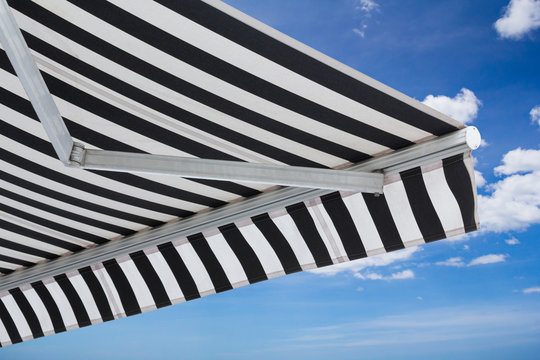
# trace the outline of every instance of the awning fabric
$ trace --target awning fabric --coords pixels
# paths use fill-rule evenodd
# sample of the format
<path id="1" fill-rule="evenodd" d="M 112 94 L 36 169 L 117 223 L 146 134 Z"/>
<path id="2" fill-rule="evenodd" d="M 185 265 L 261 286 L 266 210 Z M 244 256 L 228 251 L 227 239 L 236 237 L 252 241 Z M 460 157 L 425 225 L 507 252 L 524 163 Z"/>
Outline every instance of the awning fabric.
<path id="1" fill-rule="evenodd" d="M 465 126 L 343 65 L 214 0 L 151 1 L 15 0 L 8 2 L 71 134 L 88 148 L 191 157 L 338 169 L 461 129 Z M 336 192 L 151 247 L 0 292 L 0 346 L 143 312 L 306 269 L 312 269 L 417 245 L 478 229 L 476 195 L 470 152 L 386 176 L 383 195 Z M 60 163 L 4 51 L 0 51 L 0 272 L 5 276 L 112 241 L 123 241 L 126 237 L 276 189 L 270 185 L 258 185 L 196 179 L 87 170 L 66 167 Z"/>

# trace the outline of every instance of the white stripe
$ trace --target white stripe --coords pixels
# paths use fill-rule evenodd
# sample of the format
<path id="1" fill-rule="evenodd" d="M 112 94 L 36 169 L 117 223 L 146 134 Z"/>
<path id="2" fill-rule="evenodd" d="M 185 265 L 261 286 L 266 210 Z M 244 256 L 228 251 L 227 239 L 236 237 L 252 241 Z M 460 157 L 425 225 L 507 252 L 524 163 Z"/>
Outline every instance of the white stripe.
<path id="1" fill-rule="evenodd" d="M 33 337 L 31 330 L 21 310 L 17 304 L 15 300 L 11 294 L 9 294 L 1 298 L 1 300 L 4 304 L 10 316 L 11 316 L 20 335 L 24 340 L 26 340 Z"/>
<path id="2" fill-rule="evenodd" d="M 335 111 L 390 133 L 397 133 L 408 140 L 414 141 L 431 135 L 426 132 L 381 113 L 344 96 L 302 76 L 247 49 L 172 11 L 161 5 L 151 2 L 137 2 L 122 0 L 109 0 L 115 4 L 161 29 L 217 57 L 267 81 Z"/>
<path id="3" fill-rule="evenodd" d="M 80 274 L 74 276 L 68 276 L 69 281 L 70 281 L 78 294 L 84 306 L 91 321 L 102 320 L 98 309 L 91 292 L 88 286 Z"/>
<path id="4" fill-rule="evenodd" d="M 210 247 L 218 260 L 231 284 L 235 287 L 242 286 L 237 283 L 248 281 L 247 276 L 241 264 L 222 234 L 220 233 L 209 236 L 203 233 Z"/>
<path id="5" fill-rule="evenodd" d="M 176 278 L 159 250 L 154 252 L 146 253 L 146 254 L 152 266 L 155 270 L 161 281 L 169 298 L 173 304 L 177 300 L 184 300 L 184 296 Z"/>
<path id="6" fill-rule="evenodd" d="M 110 238 L 118 236 L 119 234 L 113 232 L 89 225 L 61 216 L 36 208 L 0 195 L 0 200 L 3 204 L 50 221 L 70 227 L 77 230 L 84 231 L 91 234 L 105 238 Z M 18 194 L 28 195 L 32 196 L 31 192 L 24 191 Z M 85 242 L 85 246 L 88 246 L 85 240 L 80 239 Z M 0 180 L 0 186 L 4 182 Z M 42 202 L 45 204 L 50 205 L 49 203 Z M 66 234 L 69 239 L 71 236 Z M 37 199 L 32 197 L 33 201 Z"/>
<path id="7" fill-rule="evenodd" d="M 432 203 L 448 237 L 452 231 L 463 229 L 464 227 L 461 211 L 458 203 L 447 183 L 444 173 L 444 169 L 441 167 L 427 172 L 423 172 L 422 174 L 426 188 Z"/>
<path id="8" fill-rule="evenodd" d="M 411 208 L 404 185 L 402 181 L 398 181 L 384 186 L 383 191 L 393 219 L 396 225 L 397 229 L 404 244 L 407 245 L 408 242 L 422 240 L 423 238 Z"/>
<path id="9" fill-rule="evenodd" d="M 86 240 L 81 239 L 77 237 L 66 234 L 24 219 L 18 217 L 2 211 L 0 211 L 0 214 L 4 220 L 8 221 L 21 227 L 30 229 L 41 234 L 50 236 L 57 239 L 61 240 L 84 247 L 88 247 L 95 244 L 94 243 Z"/>
<path id="10" fill-rule="evenodd" d="M 306 204 L 306 207 L 320 236 L 333 262 L 336 263 L 338 258 L 341 256 L 337 251 L 332 245 L 331 241 L 328 237 L 323 224 L 321 224 L 317 215 L 312 207 Z"/>
<path id="11" fill-rule="evenodd" d="M 16 264 L 12 263 L 3 261 L 0 261 L 0 268 L 6 268 L 4 269 L 14 270 L 23 266 Z M 1 252 L 2 255 L 8 255 L 2 252 Z"/>
<path id="12" fill-rule="evenodd" d="M 51 283 L 45 284 L 46 287 L 50 293 L 59 310 L 64 324 L 66 328 L 78 328 L 78 323 L 72 308 L 65 294 L 56 281 Z"/>
<path id="13" fill-rule="evenodd" d="M 119 318 L 121 316 L 126 316 L 120 297 L 116 288 L 113 282 L 104 266 L 101 265 L 93 270 L 101 286 L 105 293 L 111 310 L 115 318 Z"/>
<path id="14" fill-rule="evenodd" d="M 313 256 L 292 218 L 288 214 L 276 215 L 272 216 L 270 212 L 270 217 L 276 226 L 289 243 L 298 261 L 301 266 L 307 266 L 305 269 L 309 268 L 315 264 L 315 261 Z"/>
<path id="15" fill-rule="evenodd" d="M 348 256 L 342 241 L 336 228 L 332 220 L 327 212 L 325 208 L 322 204 L 318 204 L 314 206 L 319 210 L 325 225 L 332 236 L 338 251 L 339 255 L 348 261 Z"/>
<path id="16" fill-rule="evenodd" d="M 51 0 L 35 2 L 69 21 L 84 29 L 88 29 L 95 35 L 115 46 L 153 65 L 208 91 L 216 94 L 232 102 L 285 123 L 303 127 L 304 131 L 311 133 L 318 132 L 318 136 L 325 138 L 330 134 L 336 134 L 336 129 L 329 127 L 332 131 L 328 132 L 326 126 L 254 95 L 206 73 L 175 58 L 121 31 L 107 23 L 72 5 Z M 375 143 L 356 137 L 355 140 L 346 143 L 360 151 L 372 154 L 378 153 L 387 149 Z M 316 127 L 308 127 L 302 123 L 306 121 Z M 334 140 L 338 143 L 343 143 L 343 139 L 338 142 L 339 136 Z M 66 11 L 57 11 L 63 7 Z M 345 139 L 350 138 L 350 135 L 346 135 Z"/>
<path id="17" fill-rule="evenodd" d="M 359 234 L 365 249 L 368 255 L 373 255 L 385 252 L 384 246 L 365 202 L 361 193 L 357 193 L 352 195 L 343 197 L 343 200 L 352 218 L 356 228 Z"/>
<path id="18" fill-rule="evenodd" d="M 21 245 L 23 245 L 34 248 L 40 250 L 49 252 L 58 255 L 71 252 L 67 250 L 44 242 L 33 239 L 20 234 L 9 231 L 5 229 L 0 229 L 0 237 Z M 23 255 L 28 259 L 32 258 L 32 260 L 26 260 L 36 262 L 43 258 L 32 255 Z M 4 217 L 7 213 L 0 212 L 0 216 Z"/>
<path id="19" fill-rule="evenodd" d="M 277 275 L 284 273 L 282 265 L 279 259 L 273 249 L 260 230 L 249 220 L 249 224 L 241 226 L 237 225 L 238 228 L 243 236 L 255 253 L 261 264 L 266 274 L 272 276 L 272 274 Z"/>
<path id="20" fill-rule="evenodd" d="M 0 246 L 0 253 L 3 255 L 30 262 L 35 263 L 36 263 L 46 259 L 44 258 L 28 254 L 7 248 Z M 0 237 L 4 237 L 1 233 L 4 231 L 0 229 Z M 17 241 L 13 241 L 14 243 L 18 243 Z"/>
<path id="21" fill-rule="evenodd" d="M 196 253 L 192 245 L 184 239 L 186 242 L 180 245 L 175 247 L 184 262 L 190 273 L 198 289 L 199 293 L 206 292 L 210 291 L 211 293 L 215 291 L 214 287 L 204 265 Z M 188 295 L 193 295 L 191 294 L 185 294 Z"/>
<path id="22" fill-rule="evenodd" d="M 171 220 L 173 216 L 141 208 L 96 195 L 92 193 L 83 191 L 46 178 L 23 169 L 6 162 L 0 160 L 0 166 L 4 171 L 8 172 L 14 176 L 21 178 L 33 183 L 61 193 L 106 207 L 140 216 L 163 221 Z M 117 225 L 118 224 L 125 220 L 118 219 Z M 137 227 L 139 228 L 143 225 L 137 224 Z"/>
<path id="23" fill-rule="evenodd" d="M 41 299 L 33 288 L 29 288 L 29 289 L 22 291 L 25 296 L 36 314 L 41 327 L 45 335 L 50 333 L 54 333 L 54 327 L 52 321 L 48 312 L 46 308 Z"/>
<path id="24" fill-rule="evenodd" d="M 122 261 L 118 261 L 118 263 L 128 280 L 131 287 L 132 288 L 138 303 L 141 309 L 151 307 L 155 307 L 156 305 L 148 287 L 146 283 L 132 260 Z"/>

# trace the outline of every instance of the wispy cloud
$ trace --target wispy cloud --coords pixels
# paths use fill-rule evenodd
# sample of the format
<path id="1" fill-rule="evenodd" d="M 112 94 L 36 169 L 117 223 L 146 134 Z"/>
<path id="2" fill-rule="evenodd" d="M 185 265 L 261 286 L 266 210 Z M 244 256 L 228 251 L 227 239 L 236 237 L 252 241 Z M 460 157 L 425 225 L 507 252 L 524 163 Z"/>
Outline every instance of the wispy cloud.
<path id="1" fill-rule="evenodd" d="M 322 328 L 302 329 L 304 339 L 314 339 L 307 345 L 305 340 L 294 345 L 290 345 L 289 349 L 310 347 L 315 348 L 358 347 L 378 346 L 398 344 L 416 344 L 434 342 L 446 342 L 484 338 L 499 339 L 506 342 L 513 336 L 518 337 L 525 334 L 536 336 L 540 335 L 540 308 L 524 309 L 518 307 L 500 306 L 495 306 L 487 304 L 480 304 L 464 307 L 440 307 L 398 315 L 387 315 L 364 321 L 336 324 Z M 318 335 L 333 337 L 334 341 L 319 341 Z M 295 338 L 285 341 L 289 342 Z"/>
<path id="2" fill-rule="evenodd" d="M 537 105 L 531 109 L 530 114 L 531 122 L 536 124 L 540 126 L 540 105 Z"/>
<path id="3" fill-rule="evenodd" d="M 414 279 L 415 275 L 413 271 L 409 269 L 403 271 L 392 274 L 388 276 L 384 276 L 379 273 L 368 273 L 364 274 L 360 273 L 356 273 L 353 275 L 357 278 L 364 280 L 388 280 L 386 281 L 395 280 Z"/>
<path id="4" fill-rule="evenodd" d="M 520 242 L 517 238 L 513 237 L 512 237 L 508 239 L 505 239 L 505 243 L 509 245 L 516 245 L 520 244 Z"/>
<path id="5" fill-rule="evenodd" d="M 534 286 L 536 287 L 532 287 L 524 289 L 521 291 L 525 294 L 540 293 L 540 286 Z"/>
<path id="6" fill-rule="evenodd" d="M 412 247 L 400 250 L 356 260 L 316 269 L 309 271 L 313 273 L 325 276 L 333 276 L 337 274 L 346 272 L 355 274 L 365 269 L 373 267 L 382 267 L 394 264 L 403 261 L 410 260 L 415 253 L 421 251 L 421 247 Z"/>
<path id="7" fill-rule="evenodd" d="M 482 103 L 470 89 L 462 88 L 458 94 L 452 98 L 444 95 L 429 95 L 424 99 L 423 103 L 458 121 L 465 123 L 470 123 L 477 117 L 478 111 Z"/>
<path id="8" fill-rule="evenodd" d="M 514 39 L 515 40 L 523 38 L 526 35 L 536 29 L 540 28 L 540 0 L 511 0 L 505 8 L 503 16 L 497 20 L 494 24 L 495 29 L 502 38 Z"/>
<path id="9" fill-rule="evenodd" d="M 379 8 L 379 4 L 373 0 L 357 0 L 355 9 L 369 14 L 373 11 L 378 9 Z"/>
<path id="10" fill-rule="evenodd" d="M 366 30 L 368 27 L 367 21 L 371 18 L 373 12 L 379 11 L 379 4 L 373 0 L 356 0 L 354 9 L 360 18 L 360 25 L 352 29 L 353 33 L 362 38 L 365 38 L 366 34 Z"/>
<path id="11" fill-rule="evenodd" d="M 436 262 L 436 265 L 443 266 L 457 267 L 461 267 L 465 266 L 465 263 L 464 263 L 462 258 L 460 257 L 453 257 L 443 261 Z"/>
<path id="12" fill-rule="evenodd" d="M 490 264 L 502 262 L 504 262 L 508 256 L 509 255 L 503 254 L 488 254 L 490 255 L 486 255 L 478 257 L 469 262 L 468 266 L 472 266 Z"/>

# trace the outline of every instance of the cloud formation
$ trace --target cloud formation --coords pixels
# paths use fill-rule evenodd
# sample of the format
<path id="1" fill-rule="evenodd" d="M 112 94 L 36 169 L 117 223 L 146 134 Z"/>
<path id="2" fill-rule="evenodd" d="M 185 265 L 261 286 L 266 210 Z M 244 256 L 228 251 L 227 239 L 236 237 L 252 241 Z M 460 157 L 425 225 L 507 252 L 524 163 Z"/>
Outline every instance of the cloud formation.
<path id="1" fill-rule="evenodd" d="M 516 245 L 520 244 L 520 241 L 514 237 L 507 239 L 505 241 L 506 244 L 511 245 Z"/>
<path id="2" fill-rule="evenodd" d="M 456 120 L 465 124 L 473 121 L 477 116 L 479 108 L 482 103 L 470 89 L 462 88 L 458 94 L 453 98 L 443 95 L 433 96 L 435 95 L 429 95 L 424 99 L 423 103 Z"/>
<path id="3" fill-rule="evenodd" d="M 387 266 L 394 263 L 409 260 L 413 254 L 422 250 L 418 247 L 413 247 L 400 250 L 356 260 L 316 269 L 310 270 L 309 271 L 316 274 L 327 276 L 333 276 L 339 273 L 347 272 L 355 274 L 365 269 L 372 267 L 378 267 Z"/>
<path id="4" fill-rule="evenodd" d="M 468 266 L 472 266 L 488 264 L 503 262 L 505 261 L 508 256 L 509 255 L 499 254 L 488 254 L 490 255 L 486 255 L 478 257 L 472 260 L 468 265 Z"/>
<path id="5" fill-rule="evenodd" d="M 465 263 L 464 263 L 462 258 L 460 257 L 453 257 L 443 261 L 436 262 L 436 265 L 442 266 L 461 267 L 465 266 Z"/>
<path id="6" fill-rule="evenodd" d="M 493 24 L 500 37 L 517 40 L 522 38 L 527 34 L 540 27 L 540 0 L 511 0 L 505 9 L 504 15 Z"/>
<path id="7" fill-rule="evenodd" d="M 403 271 L 395 273 L 394 273 L 388 276 L 384 276 L 379 273 L 365 273 L 367 274 L 356 273 L 353 275 L 357 278 L 364 280 L 396 280 L 413 279 L 415 276 L 414 271 L 408 269 Z"/>
<path id="8" fill-rule="evenodd" d="M 356 10 L 358 10 L 362 11 L 366 13 L 370 13 L 375 10 L 379 9 L 379 4 L 373 0 L 357 0 Z"/>
<path id="9" fill-rule="evenodd" d="M 495 168 L 495 173 L 500 176 L 507 175 L 502 179 L 485 187 L 492 193 L 488 195 L 478 195 L 480 221 L 486 231 L 501 232 L 515 230 L 524 230 L 534 224 L 540 223 L 540 175 L 540 150 L 526 149 L 517 148 L 504 155 L 502 161 L 502 165 Z"/>
<path id="10" fill-rule="evenodd" d="M 521 291 L 525 294 L 540 293 L 540 286 L 534 286 L 536 287 L 532 287 L 524 289 Z"/>
<path id="11" fill-rule="evenodd" d="M 540 126 L 540 105 L 537 105 L 531 109 L 530 113 L 531 121 L 536 124 Z"/>

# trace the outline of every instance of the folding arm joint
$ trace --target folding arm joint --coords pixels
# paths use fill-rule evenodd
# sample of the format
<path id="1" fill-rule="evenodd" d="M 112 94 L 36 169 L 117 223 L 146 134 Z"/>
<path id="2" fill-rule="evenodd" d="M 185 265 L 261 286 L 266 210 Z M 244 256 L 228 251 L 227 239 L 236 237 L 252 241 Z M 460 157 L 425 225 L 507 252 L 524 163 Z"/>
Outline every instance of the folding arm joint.
<path id="1" fill-rule="evenodd" d="M 83 144 L 75 142 L 74 143 L 71 152 L 69 160 L 69 163 L 66 164 L 66 166 L 73 167 L 81 167 L 83 166 L 86 153 L 86 150 Z"/>

